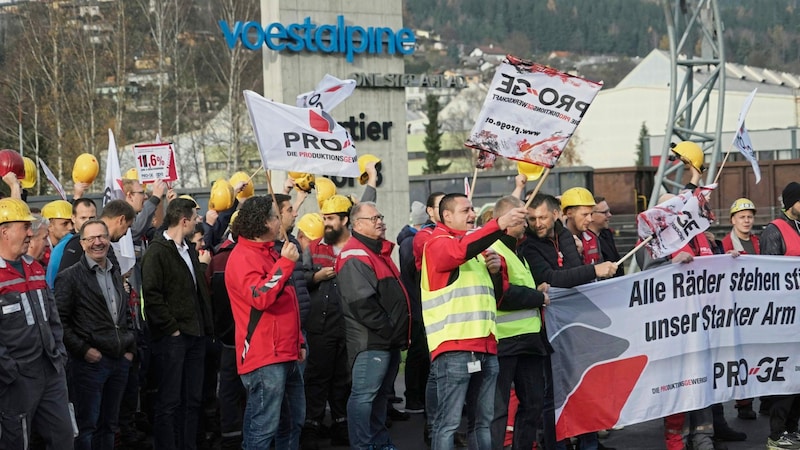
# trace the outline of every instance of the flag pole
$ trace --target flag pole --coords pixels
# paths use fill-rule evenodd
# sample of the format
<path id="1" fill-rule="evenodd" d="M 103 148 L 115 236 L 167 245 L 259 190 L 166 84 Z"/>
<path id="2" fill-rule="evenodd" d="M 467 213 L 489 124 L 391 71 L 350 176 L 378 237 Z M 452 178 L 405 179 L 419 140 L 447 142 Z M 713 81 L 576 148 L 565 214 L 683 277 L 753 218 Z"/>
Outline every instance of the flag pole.
<path id="1" fill-rule="evenodd" d="M 615 263 L 618 265 L 622 264 L 623 262 L 649 242 L 654 238 L 654 235 L 651 235 L 640 243 L 635 247 L 619 260 Z"/>
<path id="2" fill-rule="evenodd" d="M 472 182 L 469 194 L 467 199 L 471 201 L 474 191 L 478 174 L 478 167 L 475 167 L 474 170 Z"/>
<path id="3" fill-rule="evenodd" d="M 281 222 L 281 226 L 279 227 L 280 237 L 282 241 L 287 242 L 288 240 L 287 234 L 282 225 L 282 217 L 278 203 L 276 199 L 274 191 L 272 186 L 271 173 L 271 169 L 266 172 L 268 190 L 273 202 L 274 207 L 276 208 L 279 220 Z M 259 171 L 263 168 L 263 164 L 259 169 Z"/>
<path id="4" fill-rule="evenodd" d="M 264 166 L 262 165 L 248 178 L 247 182 L 250 182 L 260 171 L 264 169 Z M 269 174 L 268 177 L 269 179 Z"/>
<path id="5" fill-rule="evenodd" d="M 733 144 L 732 143 L 729 147 L 723 160 L 712 184 L 718 183 L 717 182 L 728 158 L 730 153 L 733 146 Z"/>
<path id="6" fill-rule="evenodd" d="M 546 168 L 543 173 L 538 182 L 534 190 L 530 196 L 525 204 L 526 209 L 531 206 L 532 201 L 535 196 L 539 191 L 542 186 L 544 181 L 550 173 L 551 168 Z"/>

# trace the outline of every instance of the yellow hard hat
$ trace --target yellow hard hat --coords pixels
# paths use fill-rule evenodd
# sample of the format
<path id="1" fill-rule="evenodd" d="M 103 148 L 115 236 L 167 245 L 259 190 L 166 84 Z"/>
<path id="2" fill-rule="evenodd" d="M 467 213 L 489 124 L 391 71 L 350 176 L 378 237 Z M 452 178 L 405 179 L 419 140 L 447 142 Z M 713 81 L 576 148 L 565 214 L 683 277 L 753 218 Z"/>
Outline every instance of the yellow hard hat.
<path id="1" fill-rule="evenodd" d="M 315 188 L 317 192 L 317 199 L 319 207 L 322 208 L 324 202 L 336 194 L 336 186 L 329 178 L 321 177 L 315 180 Z"/>
<path id="2" fill-rule="evenodd" d="M 239 182 L 246 182 L 245 186 L 243 190 L 236 194 L 236 198 L 240 201 L 243 201 L 253 196 L 254 194 L 254 185 L 251 179 L 249 174 L 239 171 L 232 175 L 229 181 L 231 185 L 235 187 Z"/>
<path id="3" fill-rule="evenodd" d="M 98 175 L 100 168 L 97 159 L 92 155 L 88 153 L 83 153 L 77 157 L 73 166 L 72 175 L 73 181 L 76 183 L 92 183 Z"/>
<path id="4" fill-rule="evenodd" d="M 368 175 L 366 172 L 366 165 L 371 162 L 376 162 L 376 169 L 380 170 L 381 159 L 376 156 L 371 154 L 365 154 L 358 157 L 358 162 L 360 174 L 359 179 L 359 183 L 364 186 L 368 180 Z"/>
<path id="5" fill-rule="evenodd" d="M 240 212 L 240 210 L 236 210 L 231 216 L 229 223 L 229 227 L 233 225 L 236 219 L 237 219 Z"/>
<path id="6" fill-rule="evenodd" d="M 7 197 L 7 198 L 0 199 L 0 224 L 11 222 L 32 222 L 37 220 L 31 213 L 27 204 L 19 199 Z"/>
<path id="7" fill-rule="evenodd" d="M 735 200 L 731 206 L 730 211 L 730 215 L 732 216 L 736 213 L 745 210 L 751 210 L 755 215 L 756 209 L 754 203 L 750 199 L 744 198 L 740 198 Z"/>
<path id="8" fill-rule="evenodd" d="M 131 168 L 124 174 L 123 179 L 136 180 L 138 181 L 138 170 L 135 168 Z"/>
<path id="9" fill-rule="evenodd" d="M 527 181 L 533 181 L 538 180 L 541 176 L 545 168 L 541 166 L 534 164 L 517 161 L 518 174 L 522 174 L 527 176 Z"/>
<path id="10" fill-rule="evenodd" d="M 573 187 L 564 192 L 561 197 L 561 206 L 562 210 L 574 206 L 595 206 L 594 197 L 590 191 L 581 187 Z"/>
<path id="11" fill-rule="evenodd" d="M 318 213 L 307 213 L 297 220 L 296 227 L 303 232 L 305 236 L 312 240 L 315 240 L 323 236 L 324 230 L 323 217 Z"/>
<path id="12" fill-rule="evenodd" d="M 46 204 L 42 209 L 41 212 L 42 217 L 49 219 L 71 219 L 72 215 L 72 205 L 68 202 L 64 200 L 56 200 Z"/>
<path id="13" fill-rule="evenodd" d="M 208 205 L 209 208 L 218 212 L 230 209 L 234 203 L 234 190 L 232 185 L 227 180 L 220 178 L 213 183 L 210 194 Z"/>
<path id="14" fill-rule="evenodd" d="M 703 165 L 704 159 L 704 154 L 702 148 L 697 143 L 690 141 L 684 141 L 674 146 L 671 150 L 677 155 L 678 155 L 683 162 L 691 165 L 701 172 L 705 170 Z"/>
<path id="15" fill-rule="evenodd" d="M 296 190 L 301 191 L 308 193 L 316 186 L 316 179 L 313 174 L 305 173 L 295 173 L 296 177 L 292 177 L 294 181 L 294 186 Z"/>
<path id="16" fill-rule="evenodd" d="M 333 195 L 322 204 L 321 211 L 322 214 L 332 214 L 349 213 L 351 208 L 353 205 L 352 201 L 349 198 L 342 195 Z"/>
<path id="17" fill-rule="evenodd" d="M 200 206 L 195 199 L 191 196 L 187 194 L 182 194 L 184 195 L 181 195 L 177 198 L 185 199 L 193 202 L 195 206 L 195 209 L 200 209 Z"/>
<path id="18" fill-rule="evenodd" d="M 36 164 L 32 159 L 27 157 L 23 157 L 24 164 L 25 174 L 24 178 L 20 180 L 21 186 L 25 189 L 29 189 L 33 187 L 36 183 L 38 178 L 38 170 Z"/>
<path id="19" fill-rule="evenodd" d="M 307 174 L 303 172 L 289 171 L 288 173 L 287 171 L 287 176 L 293 179 L 297 179 Z"/>

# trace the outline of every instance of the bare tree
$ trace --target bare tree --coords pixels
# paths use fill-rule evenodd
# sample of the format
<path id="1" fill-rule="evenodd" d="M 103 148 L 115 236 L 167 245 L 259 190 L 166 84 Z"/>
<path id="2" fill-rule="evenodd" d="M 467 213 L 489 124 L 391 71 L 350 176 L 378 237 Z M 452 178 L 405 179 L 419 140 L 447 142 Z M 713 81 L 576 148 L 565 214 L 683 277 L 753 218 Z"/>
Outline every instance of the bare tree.
<path id="1" fill-rule="evenodd" d="M 236 45 L 233 49 L 229 49 L 225 41 L 221 39 L 214 43 L 210 43 L 215 46 L 214 50 L 209 52 L 209 68 L 215 75 L 219 82 L 227 88 L 227 121 L 230 126 L 229 133 L 227 164 L 229 171 L 234 172 L 238 170 L 242 164 L 242 157 L 244 150 L 242 144 L 242 139 L 247 119 L 246 110 L 242 93 L 243 88 L 254 89 L 248 85 L 249 80 L 245 77 L 247 73 L 260 72 L 255 70 L 260 62 L 260 52 L 255 52 L 244 48 L 240 45 Z M 212 16 L 226 21 L 232 26 L 238 20 L 249 17 L 259 17 L 259 2 L 255 0 L 219 0 L 211 4 Z"/>

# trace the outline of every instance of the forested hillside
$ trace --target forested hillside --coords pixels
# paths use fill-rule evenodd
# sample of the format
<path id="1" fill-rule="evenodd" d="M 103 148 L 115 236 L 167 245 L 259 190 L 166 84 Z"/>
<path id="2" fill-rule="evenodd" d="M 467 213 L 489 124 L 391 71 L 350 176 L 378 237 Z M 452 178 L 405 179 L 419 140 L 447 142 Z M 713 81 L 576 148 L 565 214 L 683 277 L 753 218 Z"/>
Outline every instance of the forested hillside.
<path id="1" fill-rule="evenodd" d="M 463 44 L 467 51 L 473 47 L 492 43 L 517 54 L 529 56 L 561 50 L 584 54 L 610 54 L 628 56 L 643 56 L 656 47 L 666 48 L 666 26 L 661 2 L 653 0 L 492 0 L 405 0 L 405 25 L 411 27 L 432 30 L 440 34 L 445 43 Z M 725 27 L 726 57 L 728 61 L 800 73 L 800 18 L 798 14 L 798 0 L 720 0 L 719 4 Z"/>

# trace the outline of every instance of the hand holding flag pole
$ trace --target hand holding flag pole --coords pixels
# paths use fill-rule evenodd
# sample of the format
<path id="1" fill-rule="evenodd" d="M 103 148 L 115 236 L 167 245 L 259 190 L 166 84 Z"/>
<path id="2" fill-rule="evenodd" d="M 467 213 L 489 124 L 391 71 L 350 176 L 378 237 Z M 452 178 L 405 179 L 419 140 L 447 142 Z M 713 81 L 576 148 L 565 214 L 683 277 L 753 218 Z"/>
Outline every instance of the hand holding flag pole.
<path id="1" fill-rule="evenodd" d="M 280 211 L 280 208 L 276 199 L 274 191 L 272 187 L 271 170 L 267 170 L 266 173 L 268 190 L 273 202 L 274 207 L 276 208 L 279 220 L 281 223 L 279 230 L 280 237 L 282 241 L 287 242 L 288 240 L 287 234 L 282 225 L 282 215 Z"/>
<path id="2" fill-rule="evenodd" d="M 638 244 L 624 256 L 615 263 L 619 266 L 621 264 L 643 247 L 653 239 L 655 235 L 651 235 Z"/>
<path id="3" fill-rule="evenodd" d="M 536 186 L 531 194 L 525 204 L 525 209 L 529 208 L 534 198 L 538 193 L 542 186 L 544 181 L 550 173 L 550 168 L 545 168 L 545 169 Z"/>

